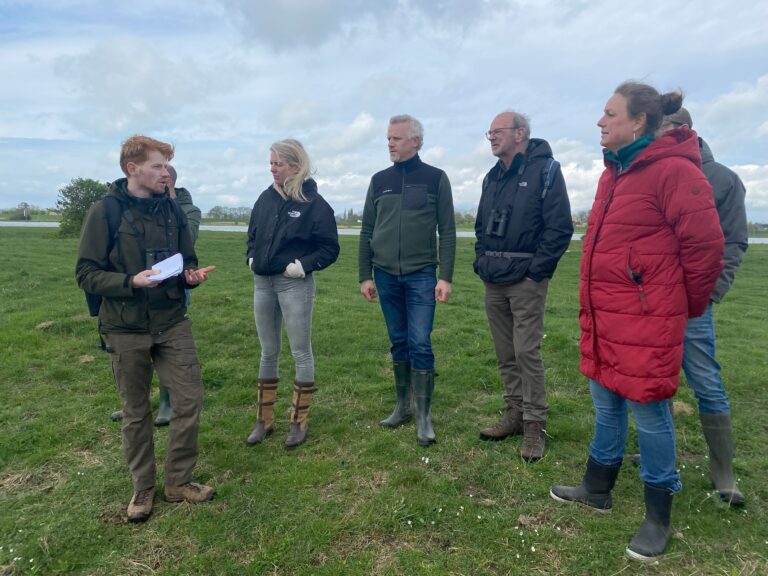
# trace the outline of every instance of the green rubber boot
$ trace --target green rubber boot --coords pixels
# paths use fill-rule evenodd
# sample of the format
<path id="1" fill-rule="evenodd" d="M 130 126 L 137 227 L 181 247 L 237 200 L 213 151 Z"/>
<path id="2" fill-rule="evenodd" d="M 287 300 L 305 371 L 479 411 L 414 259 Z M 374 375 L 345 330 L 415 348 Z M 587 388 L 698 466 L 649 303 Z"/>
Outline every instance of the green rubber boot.
<path id="1" fill-rule="evenodd" d="M 154 424 L 156 427 L 169 426 L 172 414 L 169 393 L 166 387 L 160 384 L 159 391 L 160 402 L 156 419 L 155 418 Z"/>

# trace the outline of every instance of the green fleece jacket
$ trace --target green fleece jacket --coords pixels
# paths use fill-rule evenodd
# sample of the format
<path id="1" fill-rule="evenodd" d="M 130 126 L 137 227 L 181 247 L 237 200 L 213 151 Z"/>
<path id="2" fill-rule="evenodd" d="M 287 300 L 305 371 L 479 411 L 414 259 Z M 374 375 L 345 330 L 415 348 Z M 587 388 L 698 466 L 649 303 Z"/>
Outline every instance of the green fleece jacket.
<path id="1" fill-rule="evenodd" d="M 423 163 L 417 154 L 408 160 L 397 163 L 373 176 L 367 194 L 364 209 L 359 248 L 359 282 L 372 279 L 372 268 L 375 267 L 394 275 L 403 275 L 418 271 L 428 266 L 439 266 L 439 279 L 452 282 L 456 244 L 456 235 L 452 195 L 450 183 L 444 171 Z M 436 230 L 439 235 L 439 251 L 436 234 Z"/>

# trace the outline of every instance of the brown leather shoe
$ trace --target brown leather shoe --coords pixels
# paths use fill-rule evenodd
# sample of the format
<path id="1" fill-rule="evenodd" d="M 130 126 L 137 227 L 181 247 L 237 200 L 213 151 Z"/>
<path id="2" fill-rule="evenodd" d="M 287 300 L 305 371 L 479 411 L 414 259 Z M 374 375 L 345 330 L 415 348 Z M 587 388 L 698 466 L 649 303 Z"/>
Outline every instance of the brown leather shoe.
<path id="1" fill-rule="evenodd" d="M 521 457 L 528 462 L 534 462 L 541 459 L 544 455 L 545 445 L 543 430 L 544 422 L 540 421 L 523 421 L 524 436 L 520 451 Z"/>
<path id="2" fill-rule="evenodd" d="M 153 506 L 153 502 L 155 494 L 155 487 L 135 492 L 127 508 L 127 518 L 129 522 L 136 523 L 145 522 L 151 514 Z"/>
<path id="3" fill-rule="evenodd" d="M 165 485 L 165 499 L 169 502 L 180 502 L 184 501 L 192 503 L 200 503 L 210 501 L 216 493 L 214 488 L 194 482 L 189 482 L 180 486 L 173 486 Z"/>
<path id="4" fill-rule="evenodd" d="M 504 413 L 497 423 L 490 427 L 484 429 L 480 431 L 480 439 L 488 441 L 499 441 L 511 436 L 519 435 L 523 433 L 523 428 L 522 413 L 516 409 L 511 407 L 507 407 Z"/>

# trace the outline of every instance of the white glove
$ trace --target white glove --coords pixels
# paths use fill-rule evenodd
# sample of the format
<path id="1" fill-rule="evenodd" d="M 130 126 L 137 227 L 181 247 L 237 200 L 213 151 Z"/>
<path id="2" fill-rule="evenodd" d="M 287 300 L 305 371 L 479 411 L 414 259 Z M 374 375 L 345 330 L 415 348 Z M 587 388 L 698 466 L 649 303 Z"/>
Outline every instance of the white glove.
<path id="1" fill-rule="evenodd" d="M 252 268 L 253 257 L 249 257 L 248 260 L 248 265 L 249 269 Z"/>
<path id="2" fill-rule="evenodd" d="M 300 261 L 297 259 L 292 263 L 288 264 L 284 273 L 285 276 L 291 278 L 305 278 L 305 273 L 303 267 Z"/>

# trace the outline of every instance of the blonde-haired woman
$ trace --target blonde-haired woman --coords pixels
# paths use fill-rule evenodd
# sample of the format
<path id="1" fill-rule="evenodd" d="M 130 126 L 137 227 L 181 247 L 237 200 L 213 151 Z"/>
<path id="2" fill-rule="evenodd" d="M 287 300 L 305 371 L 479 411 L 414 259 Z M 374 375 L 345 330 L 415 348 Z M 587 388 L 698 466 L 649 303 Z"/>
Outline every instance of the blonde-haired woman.
<path id="1" fill-rule="evenodd" d="M 314 387 L 314 361 L 311 344 L 312 313 L 315 291 L 314 271 L 326 268 L 335 262 L 340 252 L 333 210 L 318 192 L 316 182 L 310 178 L 310 160 L 299 140 L 287 139 L 271 145 L 270 168 L 274 182 L 259 197 L 252 210 L 247 237 L 247 259 L 254 276 L 254 314 L 261 350 L 257 391 L 257 422 L 246 442 L 249 446 L 260 443 L 273 432 L 274 406 L 279 378 L 278 368 L 282 325 L 284 320 L 295 365 L 295 378 L 289 430 L 285 444 L 288 449 L 304 443 L 307 432 L 307 416 Z"/>

